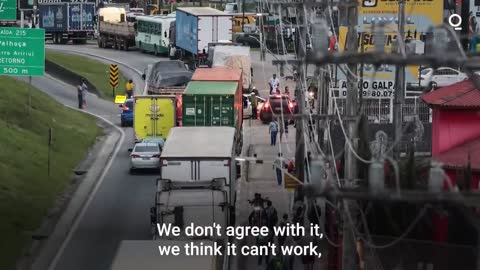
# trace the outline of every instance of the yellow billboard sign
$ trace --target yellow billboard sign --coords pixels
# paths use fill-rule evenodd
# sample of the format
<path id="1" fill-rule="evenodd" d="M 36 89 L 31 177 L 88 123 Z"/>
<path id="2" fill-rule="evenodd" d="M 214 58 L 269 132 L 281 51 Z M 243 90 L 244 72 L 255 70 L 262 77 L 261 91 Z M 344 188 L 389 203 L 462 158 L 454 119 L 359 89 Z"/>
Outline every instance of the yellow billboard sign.
<path id="1" fill-rule="evenodd" d="M 359 32 L 371 31 L 372 26 L 376 23 L 381 22 L 386 25 L 386 32 L 397 30 L 399 5 L 399 0 L 359 0 L 358 13 L 358 18 Z M 444 0 L 406 0 L 405 9 L 405 16 L 406 30 L 412 30 L 411 27 L 415 27 L 418 32 L 426 32 L 429 27 L 441 24 L 443 23 L 443 4 Z"/>

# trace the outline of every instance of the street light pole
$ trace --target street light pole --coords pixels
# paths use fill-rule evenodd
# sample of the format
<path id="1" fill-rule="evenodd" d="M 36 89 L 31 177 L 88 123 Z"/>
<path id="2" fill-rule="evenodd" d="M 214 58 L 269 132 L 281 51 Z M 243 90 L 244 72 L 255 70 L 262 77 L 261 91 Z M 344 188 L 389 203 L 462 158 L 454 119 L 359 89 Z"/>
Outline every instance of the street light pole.
<path id="1" fill-rule="evenodd" d="M 396 142 L 400 142 L 402 134 L 402 125 L 403 121 L 402 116 L 402 110 L 404 102 L 405 96 L 405 65 L 401 65 L 396 67 L 396 81 L 395 85 L 394 108 L 394 119 L 395 136 L 394 138 Z M 398 16 L 399 22 L 399 34 L 397 40 L 398 49 L 397 53 L 401 53 L 401 45 L 405 40 L 405 0 L 399 0 L 399 12 Z M 399 158 L 401 150 L 401 144 L 397 143 L 394 150 L 395 158 Z"/>

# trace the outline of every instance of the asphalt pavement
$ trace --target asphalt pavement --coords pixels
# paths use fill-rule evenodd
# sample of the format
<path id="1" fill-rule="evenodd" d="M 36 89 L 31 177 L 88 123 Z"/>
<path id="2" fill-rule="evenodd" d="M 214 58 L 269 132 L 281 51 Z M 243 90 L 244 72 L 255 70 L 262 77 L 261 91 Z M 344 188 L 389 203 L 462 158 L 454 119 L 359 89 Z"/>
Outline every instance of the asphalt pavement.
<path id="1" fill-rule="evenodd" d="M 87 269 L 108 269 L 120 241 L 127 239 L 144 240 L 151 239 L 149 209 L 154 203 L 155 178 L 159 175 L 155 172 L 141 175 L 129 175 L 129 155 L 128 148 L 131 148 L 133 141 L 133 128 L 123 128 L 126 138 L 118 154 L 114 159 L 111 165 L 85 213 L 64 249 L 59 251 L 57 266 L 49 268 L 45 265 L 38 265 L 36 269 L 52 269 L 64 270 Z M 32 84 L 61 103 L 73 107 L 77 105 L 76 88 L 62 83 L 50 77 L 39 77 L 32 80 Z M 96 114 L 110 121 L 120 127 L 120 109 L 110 102 L 100 99 L 94 95 L 88 95 L 86 111 Z"/>
<path id="2" fill-rule="evenodd" d="M 129 157 L 128 148 L 131 148 L 133 140 L 133 128 L 124 128 L 126 138 L 111 166 L 106 173 L 105 177 L 79 221 L 78 225 L 57 255 L 54 265 L 49 268 L 42 266 L 36 269 L 63 270 L 74 270 L 78 269 L 101 270 L 108 269 L 113 258 L 118 245 L 123 240 L 151 240 L 149 210 L 154 203 L 156 173 L 139 175 L 129 175 Z M 125 52 L 108 49 L 100 49 L 94 45 L 89 44 L 84 46 L 72 45 L 47 45 L 48 49 L 80 53 L 92 57 L 98 56 L 103 58 L 102 62 L 109 63 L 115 60 L 130 67 L 120 66 L 121 71 L 134 78 L 136 85 L 136 92 L 142 91 L 141 80 L 136 72 L 143 72 L 147 65 L 165 59 L 134 51 Z M 60 102 L 70 106 L 75 106 L 77 102 L 76 89 L 48 77 L 32 79 L 34 85 Z M 274 202 L 283 213 L 288 207 L 288 193 L 276 186 L 272 177 L 268 175 L 268 170 L 260 170 L 251 174 L 262 174 L 244 194 L 250 197 L 252 188 L 262 188 Z M 272 58 L 267 55 L 267 62 L 258 62 L 259 56 L 258 52 L 252 52 L 252 58 L 255 77 L 254 81 L 263 96 L 268 96 L 267 83 L 273 73 L 280 73 L 271 63 Z M 120 109 L 112 103 L 100 99 L 90 94 L 87 98 L 87 111 L 103 117 L 119 126 L 120 122 Z M 268 133 L 266 126 L 260 125 L 258 120 L 254 120 L 252 124 L 257 125 L 256 130 L 249 129 L 246 140 L 253 142 L 261 139 L 264 144 L 265 137 L 256 135 L 256 133 Z M 260 155 L 272 161 L 276 153 L 272 148 L 262 145 L 258 145 L 253 148 Z M 292 147 L 291 143 L 292 137 L 284 148 L 291 152 Z M 292 128 L 291 134 L 295 134 Z"/>

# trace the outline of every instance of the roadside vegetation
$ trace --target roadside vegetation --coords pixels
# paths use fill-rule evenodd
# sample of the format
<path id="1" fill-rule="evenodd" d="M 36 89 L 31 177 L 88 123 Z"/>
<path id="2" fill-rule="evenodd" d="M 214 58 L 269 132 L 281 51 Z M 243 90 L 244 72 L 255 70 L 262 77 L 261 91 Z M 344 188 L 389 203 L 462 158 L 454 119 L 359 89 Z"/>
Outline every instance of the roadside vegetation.
<path id="1" fill-rule="evenodd" d="M 46 60 L 50 61 L 83 77 L 93 84 L 100 94 L 101 98 L 109 100 L 113 100 L 112 93 L 112 88 L 109 82 L 109 65 L 100 62 L 83 56 L 73 54 L 56 52 L 47 49 L 46 54 Z M 124 93 L 125 78 L 120 73 L 119 78 L 119 83 L 116 89 L 116 95 Z"/>
<path id="2" fill-rule="evenodd" d="M 0 269 L 15 269 L 15 262 L 22 253 L 23 249 L 29 244 L 33 233 L 40 226 L 42 219 L 53 205 L 56 198 L 64 189 L 71 179 L 72 171 L 86 155 L 89 147 L 95 142 L 97 136 L 101 134 L 101 129 L 96 125 L 96 121 L 93 117 L 68 109 L 34 88 L 30 89 L 32 96 L 31 102 L 32 106 L 29 115 L 27 108 L 29 85 L 7 77 L 0 77 L 0 91 L 2 95 L 0 103 L 0 232 L 2 240 L 0 242 Z M 49 128 L 53 128 L 53 143 L 51 149 L 51 174 L 49 178 L 47 169 Z"/>

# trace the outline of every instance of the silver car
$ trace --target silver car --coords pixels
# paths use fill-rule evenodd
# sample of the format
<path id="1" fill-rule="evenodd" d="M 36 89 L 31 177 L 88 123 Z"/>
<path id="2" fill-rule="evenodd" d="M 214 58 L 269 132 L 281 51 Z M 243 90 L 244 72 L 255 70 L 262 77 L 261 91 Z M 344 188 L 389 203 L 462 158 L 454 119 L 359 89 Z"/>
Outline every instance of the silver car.
<path id="1" fill-rule="evenodd" d="M 134 149 L 132 150 L 131 157 L 131 167 L 130 171 L 132 172 L 137 169 L 155 169 L 160 167 L 160 149 L 158 143 L 143 143 L 143 142 L 135 145 Z"/>

